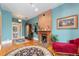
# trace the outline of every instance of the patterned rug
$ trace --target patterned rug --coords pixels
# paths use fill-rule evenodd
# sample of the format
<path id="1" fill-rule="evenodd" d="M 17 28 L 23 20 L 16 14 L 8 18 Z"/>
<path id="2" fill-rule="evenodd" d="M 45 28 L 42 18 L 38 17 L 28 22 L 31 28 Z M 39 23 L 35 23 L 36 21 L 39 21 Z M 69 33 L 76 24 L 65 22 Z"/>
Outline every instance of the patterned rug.
<path id="1" fill-rule="evenodd" d="M 52 54 L 45 48 L 38 46 L 29 46 L 21 48 L 20 48 L 14 51 L 13 51 L 6 56 L 51 56 Z"/>

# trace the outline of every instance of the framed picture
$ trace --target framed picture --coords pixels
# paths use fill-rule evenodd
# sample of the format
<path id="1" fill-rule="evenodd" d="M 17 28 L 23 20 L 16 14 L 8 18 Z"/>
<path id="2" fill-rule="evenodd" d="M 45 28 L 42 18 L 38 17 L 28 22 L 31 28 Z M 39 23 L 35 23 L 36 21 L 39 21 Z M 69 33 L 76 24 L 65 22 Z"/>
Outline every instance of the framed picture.
<path id="1" fill-rule="evenodd" d="M 62 18 L 58 18 L 57 21 L 57 29 L 61 29 L 74 28 L 78 28 L 78 16 L 76 15 L 72 16 L 70 16 Z"/>

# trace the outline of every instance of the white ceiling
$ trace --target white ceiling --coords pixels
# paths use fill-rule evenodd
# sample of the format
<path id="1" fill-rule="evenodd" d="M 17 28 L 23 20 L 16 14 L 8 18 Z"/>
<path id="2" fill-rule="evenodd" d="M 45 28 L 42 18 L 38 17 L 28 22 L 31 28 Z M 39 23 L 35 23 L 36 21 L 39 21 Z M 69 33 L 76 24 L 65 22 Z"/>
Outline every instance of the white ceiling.
<path id="1" fill-rule="evenodd" d="M 42 13 L 43 12 L 47 11 L 47 10 L 55 8 L 60 5 L 62 4 L 60 3 L 34 3 L 32 4 L 36 7 L 31 7 L 33 6 L 29 3 L 2 3 L 1 5 L 3 9 L 5 9 L 11 12 L 12 12 L 13 15 L 17 17 L 22 16 L 23 18 L 28 17 L 29 19 L 38 15 Z M 36 13 L 35 8 L 38 8 L 38 11 Z"/>

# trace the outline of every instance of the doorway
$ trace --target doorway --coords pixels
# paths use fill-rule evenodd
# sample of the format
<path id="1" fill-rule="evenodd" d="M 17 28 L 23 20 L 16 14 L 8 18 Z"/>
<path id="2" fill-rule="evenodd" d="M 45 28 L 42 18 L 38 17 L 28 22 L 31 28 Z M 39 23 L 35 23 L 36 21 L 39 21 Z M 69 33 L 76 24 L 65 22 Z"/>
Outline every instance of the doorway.
<path id="1" fill-rule="evenodd" d="M 12 25 L 13 28 L 12 33 L 12 38 L 13 40 L 17 39 L 21 39 L 22 35 L 22 24 L 20 23 L 13 22 Z"/>
<path id="2" fill-rule="evenodd" d="M 32 26 L 31 24 L 26 24 L 26 37 L 24 38 L 31 40 L 33 39 L 33 35 Z"/>

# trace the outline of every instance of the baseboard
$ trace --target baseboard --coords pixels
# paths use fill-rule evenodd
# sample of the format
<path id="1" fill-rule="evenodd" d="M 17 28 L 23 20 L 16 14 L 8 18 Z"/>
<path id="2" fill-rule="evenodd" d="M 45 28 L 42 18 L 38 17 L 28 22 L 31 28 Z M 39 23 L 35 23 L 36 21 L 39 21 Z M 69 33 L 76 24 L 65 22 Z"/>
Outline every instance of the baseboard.
<path id="1" fill-rule="evenodd" d="M 1 44 L 1 48 L 4 48 L 12 45 L 12 40 L 8 40 L 10 41 L 3 41 Z"/>
<path id="2" fill-rule="evenodd" d="M 8 40 L 10 41 L 2 41 L 1 44 L 4 45 L 10 43 L 12 43 L 12 40 Z"/>
<path id="3" fill-rule="evenodd" d="M 37 37 L 33 37 L 34 40 L 38 40 L 38 38 Z"/>

